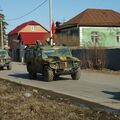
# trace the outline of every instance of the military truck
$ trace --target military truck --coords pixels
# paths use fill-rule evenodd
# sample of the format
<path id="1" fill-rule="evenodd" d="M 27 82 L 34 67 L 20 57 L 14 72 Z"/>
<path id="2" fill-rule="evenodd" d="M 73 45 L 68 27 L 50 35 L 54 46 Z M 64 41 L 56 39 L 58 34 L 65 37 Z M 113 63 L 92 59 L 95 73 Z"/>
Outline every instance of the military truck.
<path id="1" fill-rule="evenodd" d="M 12 68 L 12 66 L 11 61 L 12 61 L 10 56 L 8 54 L 7 50 L 4 50 L 0 49 L 0 70 L 4 69 L 4 67 L 7 67 L 8 70 L 11 70 Z"/>
<path id="2" fill-rule="evenodd" d="M 77 58 L 73 57 L 69 48 L 64 46 L 39 46 L 34 47 L 31 47 L 26 49 L 25 58 L 27 69 L 27 70 L 29 73 L 30 80 L 31 79 L 35 79 L 37 74 L 37 73 L 41 73 L 43 76 L 45 81 L 51 81 L 58 78 L 61 75 L 71 75 L 72 79 L 75 80 L 79 80 L 80 78 L 80 60 Z"/>

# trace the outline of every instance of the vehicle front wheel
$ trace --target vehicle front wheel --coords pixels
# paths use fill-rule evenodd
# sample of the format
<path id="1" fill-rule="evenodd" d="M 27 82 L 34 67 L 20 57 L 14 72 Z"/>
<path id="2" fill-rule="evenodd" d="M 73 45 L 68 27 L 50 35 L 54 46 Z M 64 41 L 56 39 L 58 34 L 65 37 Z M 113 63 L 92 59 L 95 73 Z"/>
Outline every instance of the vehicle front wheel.
<path id="1" fill-rule="evenodd" d="M 73 80 L 79 80 L 80 78 L 80 68 L 78 68 L 75 73 L 72 73 L 71 76 Z"/>
<path id="2" fill-rule="evenodd" d="M 0 70 L 3 70 L 4 67 L 2 66 L 1 65 Z"/>
<path id="3" fill-rule="evenodd" d="M 12 68 L 12 64 L 10 62 L 9 65 L 7 67 L 8 70 L 11 70 Z"/>
<path id="4" fill-rule="evenodd" d="M 52 81 L 54 77 L 54 74 L 52 69 L 47 66 L 45 66 L 44 69 L 44 74 L 43 72 L 44 76 L 44 80 L 48 82 Z"/>

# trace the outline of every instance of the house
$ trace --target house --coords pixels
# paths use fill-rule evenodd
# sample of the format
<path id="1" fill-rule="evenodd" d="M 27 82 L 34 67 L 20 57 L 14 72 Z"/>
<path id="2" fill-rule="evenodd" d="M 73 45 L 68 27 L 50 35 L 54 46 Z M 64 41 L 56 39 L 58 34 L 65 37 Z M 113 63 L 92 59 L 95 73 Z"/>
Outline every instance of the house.
<path id="1" fill-rule="evenodd" d="M 10 48 L 11 54 L 12 57 L 14 61 L 23 61 L 24 55 L 24 51 L 27 46 L 35 45 L 36 41 L 37 40 L 42 41 L 40 42 L 45 43 L 45 41 L 49 34 L 49 31 L 41 25 L 38 23 L 34 21 L 30 21 L 26 22 L 18 26 L 14 29 L 8 33 L 8 44 Z"/>
<path id="2" fill-rule="evenodd" d="M 82 12 L 78 15 L 69 20 L 59 27 L 57 27 L 56 32 L 57 39 L 56 42 L 58 44 L 63 44 L 63 43 L 69 46 L 72 46 L 87 47 L 99 46 L 109 48 L 120 48 L 120 13 L 117 12 L 112 10 L 104 9 L 86 9 L 86 10 Z"/>

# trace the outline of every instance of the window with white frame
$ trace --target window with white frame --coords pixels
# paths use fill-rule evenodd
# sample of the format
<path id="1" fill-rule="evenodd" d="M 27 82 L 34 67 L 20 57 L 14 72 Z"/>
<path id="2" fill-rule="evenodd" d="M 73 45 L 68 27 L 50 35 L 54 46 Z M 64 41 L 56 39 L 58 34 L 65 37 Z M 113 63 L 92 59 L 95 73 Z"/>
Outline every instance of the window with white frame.
<path id="1" fill-rule="evenodd" d="M 117 43 L 119 43 L 120 45 L 120 32 L 117 32 L 116 39 Z"/>
<path id="2" fill-rule="evenodd" d="M 32 31 L 35 31 L 35 26 L 33 26 L 35 25 L 31 26 Z"/>
<path id="3" fill-rule="evenodd" d="M 97 31 L 93 31 L 92 33 L 91 31 L 91 39 L 93 43 L 98 43 L 99 39 L 99 35 Z"/>

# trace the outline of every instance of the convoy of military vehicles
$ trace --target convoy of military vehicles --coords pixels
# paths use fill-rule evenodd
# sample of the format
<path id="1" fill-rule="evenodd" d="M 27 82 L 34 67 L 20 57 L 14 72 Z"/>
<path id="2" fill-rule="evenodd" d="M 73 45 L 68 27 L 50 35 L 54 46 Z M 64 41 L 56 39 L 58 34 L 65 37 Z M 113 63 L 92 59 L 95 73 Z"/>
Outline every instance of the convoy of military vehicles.
<path id="1" fill-rule="evenodd" d="M 79 80 L 80 78 L 80 60 L 77 58 L 73 57 L 69 48 L 65 46 L 53 46 L 47 45 L 49 46 L 44 46 L 39 42 L 37 42 L 35 46 L 27 47 L 25 51 L 25 61 L 27 69 L 27 70 L 29 74 L 30 79 L 36 79 L 37 75 L 37 73 L 41 73 L 39 74 L 43 75 L 45 81 L 51 81 L 58 78 L 61 75 L 71 75 L 72 79 L 75 80 Z M 5 67 L 9 70 L 13 69 L 12 68 L 10 55 L 9 57 L 7 50 L 0 50 L 0 67 L 1 71 Z"/>

